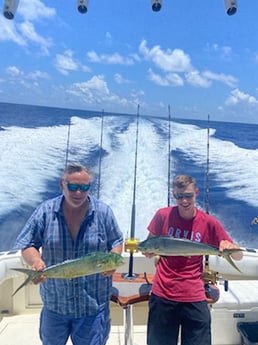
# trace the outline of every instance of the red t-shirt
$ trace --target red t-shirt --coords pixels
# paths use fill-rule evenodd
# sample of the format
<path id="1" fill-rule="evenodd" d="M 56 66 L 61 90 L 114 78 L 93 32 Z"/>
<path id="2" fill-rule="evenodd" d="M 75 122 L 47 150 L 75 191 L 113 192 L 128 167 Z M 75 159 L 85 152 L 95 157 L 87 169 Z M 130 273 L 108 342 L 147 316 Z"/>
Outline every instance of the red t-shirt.
<path id="1" fill-rule="evenodd" d="M 152 288 L 153 293 L 166 299 L 181 302 L 195 302 L 205 300 L 204 283 L 202 279 L 203 265 L 203 256 L 167 256 L 160 259 L 157 266 Z M 190 220 L 183 219 L 179 214 L 177 206 L 163 208 L 158 210 L 149 224 L 148 229 L 153 236 L 169 236 L 188 239 L 193 241 L 202 242 L 218 248 L 221 240 L 227 240 L 231 242 L 233 241 L 217 219 L 196 208 L 196 214 L 194 218 Z"/>

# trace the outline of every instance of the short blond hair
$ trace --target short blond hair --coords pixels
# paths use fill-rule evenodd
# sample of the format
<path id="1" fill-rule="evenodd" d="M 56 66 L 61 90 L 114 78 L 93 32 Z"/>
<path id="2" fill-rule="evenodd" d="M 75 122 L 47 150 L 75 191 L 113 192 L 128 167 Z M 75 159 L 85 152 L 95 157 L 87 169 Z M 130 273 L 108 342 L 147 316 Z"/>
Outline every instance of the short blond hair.
<path id="1" fill-rule="evenodd" d="M 177 175 L 173 180 L 173 181 L 172 185 L 173 189 L 176 188 L 186 188 L 189 184 L 193 184 L 196 189 L 196 182 L 195 178 L 189 175 Z"/>

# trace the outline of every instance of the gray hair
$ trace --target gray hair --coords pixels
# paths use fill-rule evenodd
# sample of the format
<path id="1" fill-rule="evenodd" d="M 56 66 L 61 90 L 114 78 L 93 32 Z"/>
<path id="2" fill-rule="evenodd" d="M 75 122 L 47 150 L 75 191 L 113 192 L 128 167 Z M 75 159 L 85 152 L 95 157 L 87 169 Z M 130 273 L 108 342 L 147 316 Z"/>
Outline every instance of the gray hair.
<path id="1" fill-rule="evenodd" d="M 69 163 L 66 167 L 63 173 L 63 177 L 64 175 L 68 175 L 77 172 L 85 171 L 90 177 L 90 178 L 92 177 L 90 172 L 88 168 L 85 166 L 79 163 L 73 162 L 74 163 Z"/>

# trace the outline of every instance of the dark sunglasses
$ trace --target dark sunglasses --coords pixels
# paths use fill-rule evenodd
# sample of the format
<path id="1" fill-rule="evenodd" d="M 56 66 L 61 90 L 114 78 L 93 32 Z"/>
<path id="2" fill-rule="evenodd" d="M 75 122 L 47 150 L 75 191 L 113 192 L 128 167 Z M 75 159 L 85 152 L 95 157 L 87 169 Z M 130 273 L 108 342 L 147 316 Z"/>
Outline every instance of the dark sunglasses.
<path id="1" fill-rule="evenodd" d="M 66 186 L 67 184 L 67 189 L 72 192 L 76 192 L 78 189 L 82 192 L 85 192 L 89 190 L 90 186 L 90 184 L 83 184 L 69 183 L 65 181 Z"/>
<path id="2" fill-rule="evenodd" d="M 175 193 L 174 195 L 175 199 L 179 200 L 180 199 L 190 199 L 194 197 L 195 193 L 191 192 L 187 193 Z"/>

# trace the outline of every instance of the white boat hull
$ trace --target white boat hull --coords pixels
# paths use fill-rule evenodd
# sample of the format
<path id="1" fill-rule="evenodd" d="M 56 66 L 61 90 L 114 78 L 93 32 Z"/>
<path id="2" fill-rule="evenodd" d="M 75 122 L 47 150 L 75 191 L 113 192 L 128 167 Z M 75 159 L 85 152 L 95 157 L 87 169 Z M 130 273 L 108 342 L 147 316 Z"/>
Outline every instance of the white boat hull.
<path id="1" fill-rule="evenodd" d="M 235 263 L 241 272 L 239 272 L 232 267 L 226 260 L 220 257 L 216 256 L 209 256 L 209 268 L 219 273 L 220 276 L 225 280 L 258 280 L 258 254 L 254 248 L 252 251 L 247 251 L 243 253 L 243 259 L 239 261 L 235 261 Z"/>
<path id="2" fill-rule="evenodd" d="M 210 268 L 216 270 L 225 279 L 229 279 L 228 291 L 224 291 L 223 279 L 218 284 L 220 291 L 220 299 L 214 304 L 210 305 L 212 324 L 212 345 L 241 345 L 241 339 L 237 327 L 238 322 L 254 322 L 258 320 L 258 257 L 257 253 L 245 253 L 243 260 L 236 263 L 243 273 L 236 272 L 225 259 L 211 256 L 209 260 Z M 21 267 L 23 263 L 19 252 L 12 254 L 6 253 L 0 256 L 0 314 L 2 318 L 0 325 L 0 344 L 13 345 L 19 344 L 24 345 L 30 344 L 33 337 L 33 345 L 41 344 L 38 338 L 38 316 L 42 305 L 37 286 L 30 284 L 23 288 L 12 298 L 12 293 L 24 280 L 24 275 L 10 270 L 14 267 Z M 111 302 L 111 309 L 112 329 L 108 345 L 146 345 L 146 328 L 148 309 L 148 302 L 144 301 L 122 306 L 118 303 Z M 147 278 L 155 272 L 155 266 L 152 259 L 148 259 L 137 253 L 134 257 L 134 263 L 133 272 L 141 274 L 147 272 Z M 132 287 L 134 279 L 123 279 L 118 285 L 114 285 L 125 298 L 134 293 Z M 119 269 L 119 273 L 127 273 L 128 265 L 128 255 L 125 253 L 125 265 Z M 137 285 L 136 290 L 141 288 L 141 283 Z"/>

